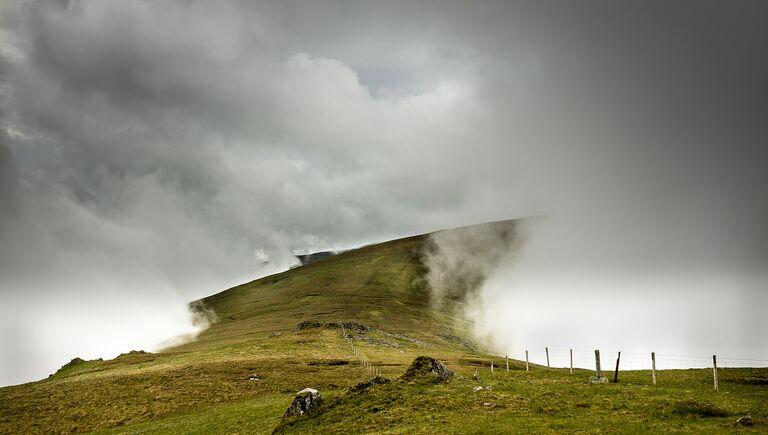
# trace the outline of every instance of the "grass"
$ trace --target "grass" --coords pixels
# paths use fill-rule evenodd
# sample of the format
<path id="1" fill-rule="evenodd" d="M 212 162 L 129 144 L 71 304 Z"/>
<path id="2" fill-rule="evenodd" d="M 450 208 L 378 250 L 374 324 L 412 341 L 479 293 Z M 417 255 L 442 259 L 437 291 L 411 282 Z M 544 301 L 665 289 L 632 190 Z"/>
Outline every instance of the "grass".
<path id="1" fill-rule="evenodd" d="M 726 369 L 723 374 L 729 379 L 719 393 L 712 392 L 703 370 L 665 372 L 669 384 L 652 386 L 648 371 L 622 372 L 622 381 L 617 384 L 590 385 L 587 381 L 592 372 L 578 369 L 572 376 L 566 370 L 537 368 L 529 372 L 521 370 L 481 372 L 481 383 L 471 380 L 471 371 L 458 366 L 458 373 L 464 378 L 444 384 L 413 384 L 398 382 L 375 386 L 362 394 L 345 394 L 328 403 L 317 416 L 297 420 L 287 431 L 301 433 L 435 433 L 502 433 L 623 432 L 627 433 L 650 432 L 731 432 L 737 429 L 733 424 L 738 416 L 751 414 L 758 428 L 765 432 L 768 407 L 765 388 L 740 384 L 737 380 L 755 372 L 750 369 Z M 475 393 L 473 388 L 479 385 L 492 387 Z"/>
<path id="2" fill-rule="evenodd" d="M 511 361 L 512 370 L 489 373 L 490 360 L 502 368 L 503 360 L 468 347 L 467 323 L 446 311 L 432 310 L 420 260 L 427 237 L 417 236 L 353 250 L 292 270 L 248 283 L 204 299 L 205 307 L 214 312 L 218 320 L 195 341 L 157 353 L 129 352 L 113 360 L 73 361 L 45 380 L 0 389 L 0 433 L 271 433 L 281 422 L 281 416 L 296 392 L 306 387 L 318 388 L 326 399 L 319 414 L 284 422 L 281 431 L 301 433 L 495 433 L 524 432 L 550 433 L 573 432 L 731 432 L 735 430 L 768 431 L 768 369 L 720 369 L 720 393 L 711 391 L 711 370 L 665 370 L 658 386 L 653 386 L 647 371 L 622 371 L 620 384 L 588 385 L 590 372 L 543 368 L 535 365 L 526 373 L 523 362 Z M 437 357 L 458 374 L 454 380 L 443 384 L 398 381 L 415 357 L 422 355 Z M 371 380 L 370 373 L 360 366 L 337 325 L 339 320 L 369 325 L 371 329 L 348 331 L 356 347 L 393 382 L 352 391 L 351 387 Z M 736 429 L 733 424 L 740 415 L 751 415 L 756 426 Z M 478 383 L 470 379 L 477 369 L 487 390 L 473 392 Z M 305 329 L 296 330 L 297 323 L 310 321 Z"/>

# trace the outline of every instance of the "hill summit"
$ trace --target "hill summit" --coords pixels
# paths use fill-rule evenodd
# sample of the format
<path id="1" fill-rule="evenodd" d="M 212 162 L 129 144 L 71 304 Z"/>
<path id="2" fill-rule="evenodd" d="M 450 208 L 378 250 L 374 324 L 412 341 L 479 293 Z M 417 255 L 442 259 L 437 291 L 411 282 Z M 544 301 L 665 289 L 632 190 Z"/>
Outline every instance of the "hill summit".
<path id="1" fill-rule="evenodd" d="M 366 246 L 332 255 L 321 255 L 299 267 L 244 284 L 194 302 L 190 305 L 203 316 L 215 318 L 210 328 L 201 333 L 195 342 L 183 347 L 185 349 L 203 349 L 220 342 L 235 343 L 291 330 L 305 320 L 327 324 L 349 322 L 398 334 L 405 334 L 419 341 L 440 344 L 457 343 L 461 346 L 474 348 L 467 333 L 468 324 L 460 312 L 461 297 L 455 297 L 447 304 L 435 305 L 427 280 L 427 258 L 438 250 L 431 233 Z M 441 233 L 467 234 L 469 238 L 480 229 L 502 240 L 508 239 L 518 221 L 509 220 L 448 230 Z"/>

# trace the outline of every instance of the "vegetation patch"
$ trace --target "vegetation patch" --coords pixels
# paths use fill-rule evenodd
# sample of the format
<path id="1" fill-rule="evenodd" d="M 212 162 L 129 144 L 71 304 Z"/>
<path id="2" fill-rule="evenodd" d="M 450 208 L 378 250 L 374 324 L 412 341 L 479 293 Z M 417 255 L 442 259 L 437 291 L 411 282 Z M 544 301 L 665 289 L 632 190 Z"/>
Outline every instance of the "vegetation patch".
<path id="1" fill-rule="evenodd" d="M 768 378 L 764 377 L 752 377 L 748 376 L 737 380 L 736 383 L 739 383 L 749 385 L 768 385 Z"/>
<path id="2" fill-rule="evenodd" d="M 86 362 L 86 361 L 78 357 L 75 357 L 69 362 L 63 365 L 55 374 L 57 375 L 62 373 L 68 370 L 69 369 L 73 368 Z"/>
<path id="3" fill-rule="evenodd" d="M 357 394 L 362 393 L 366 391 L 377 384 L 380 385 L 386 384 L 392 382 L 390 379 L 380 376 L 376 376 L 376 377 L 368 381 L 360 383 L 348 389 L 349 394 Z"/>
<path id="4" fill-rule="evenodd" d="M 677 402 L 671 411 L 676 414 L 685 415 L 693 415 L 703 417 L 726 417 L 731 415 L 731 413 L 715 405 L 709 403 L 691 400 Z"/>
<path id="5" fill-rule="evenodd" d="M 115 358 L 112 362 L 117 362 L 125 364 L 137 364 L 152 361 L 156 359 L 156 354 L 142 350 L 134 350 L 127 353 L 120 354 L 119 356 Z"/>

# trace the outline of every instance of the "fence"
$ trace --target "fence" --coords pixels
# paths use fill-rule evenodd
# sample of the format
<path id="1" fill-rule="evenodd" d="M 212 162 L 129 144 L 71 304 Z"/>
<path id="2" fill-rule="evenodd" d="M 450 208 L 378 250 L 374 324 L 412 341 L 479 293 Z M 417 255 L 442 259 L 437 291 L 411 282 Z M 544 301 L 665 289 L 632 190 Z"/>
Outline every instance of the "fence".
<path id="1" fill-rule="evenodd" d="M 339 321 L 342 331 L 342 337 L 348 345 L 351 351 L 355 356 L 359 364 L 373 375 L 376 376 L 380 376 L 381 374 L 380 368 L 372 363 L 362 350 L 355 346 L 354 341 L 351 337 L 347 335 L 347 331 L 343 323 L 344 322 Z"/>
<path id="2" fill-rule="evenodd" d="M 614 383 L 618 378 L 618 373 L 622 370 L 651 370 L 653 385 L 657 384 L 656 371 L 661 370 L 699 368 L 711 368 L 713 377 L 713 387 L 715 391 L 719 391 L 718 368 L 763 368 L 768 367 L 768 360 L 737 358 L 719 358 L 713 354 L 711 358 L 700 356 L 687 356 L 662 354 L 658 355 L 654 352 L 647 354 L 612 352 L 608 352 L 601 354 L 599 350 L 589 351 L 567 349 L 551 349 L 544 347 L 543 355 L 544 359 L 537 364 L 548 368 L 557 367 L 559 362 L 566 361 L 561 367 L 569 369 L 572 375 L 574 368 L 594 369 L 596 373 L 594 378 L 596 382 L 603 382 L 609 380 L 601 378 L 604 373 L 614 373 Z M 514 359 L 525 359 L 526 370 L 529 370 L 532 353 L 525 349 L 524 354 L 510 355 Z M 503 357 L 508 361 L 510 354 Z M 493 363 L 491 363 L 491 372 L 493 372 Z M 609 363 L 604 366 L 603 362 Z"/>
<path id="3" fill-rule="evenodd" d="M 547 358 L 551 367 L 567 368 L 571 367 L 570 359 L 572 354 L 574 368 L 595 369 L 595 358 L 594 350 L 556 349 L 544 347 L 540 349 L 533 349 L 508 354 L 510 358 L 525 361 L 526 351 L 528 354 L 530 363 L 547 367 Z M 712 368 L 712 356 L 693 356 L 655 353 L 656 370 L 699 368 Z M 653 365 L 651 357 L 652 352 L 642 353 L 621 352 L 620 365 L 620 370 L 651 370 Z M 761 368 L 768 367 L 768 360 L 726 357 L 717 355 L 717 364 L 718 368 Z M 612 369 L 618 356 L 618 351 L 610 352 L 600 351 L 602 367 Z"/>
<path id="4" fill-rule="evenodd" d="M 651 370 L 653 384 L 657 384 L 656 371 L 675 369 L 704 368 L 713 368 L 713 388 L 718 391 L 718 368 L 763 368 L 768 367 L 768 360 L 711 356 L 711 357 L 648 353 L 644 354 L 637 353 L 605 352 L 601 354 L 599 350 L 590 351 L 569 349 L 552 349 L 545 347 L 540 351 L 528 351 L 510 354 L 500 357 L 505 359 L 504 365 L 495 368 L 509 370 L 509 359 L 515 359 L 525 361 L 527 371 L 532 363 L 551 368 L 569 368 L 572 374 L 574 369 L 596 369 L 597 378 L 601 376 L 601 367 L 606 373 L 630 370 Z M 380 368 L 372 363 L 362 350 L 356 346 L 352 337 L 348 335 L 344 323 L 340 320 L 343 338 L 361 366 L 375 376 L 381 376 Z M 489 369 L 493 372 L 494 365 L 492 361 Z"/>

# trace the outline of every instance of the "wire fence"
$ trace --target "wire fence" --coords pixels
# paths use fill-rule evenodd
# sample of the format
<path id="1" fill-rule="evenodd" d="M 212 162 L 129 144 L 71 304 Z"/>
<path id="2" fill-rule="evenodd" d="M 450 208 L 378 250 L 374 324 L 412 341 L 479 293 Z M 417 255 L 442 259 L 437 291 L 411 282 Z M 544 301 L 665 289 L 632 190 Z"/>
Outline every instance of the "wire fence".
<path id="1" fill-rule="evenodd" d="M 610 372 L 616 370 L 615 363 L 620 360 L 618 371 L 637 370 L 653 370 L 655 383 L 655 371 L 666 370 L 700 368 L 712 368 L 715 364 L 715 356 L 701 356 L 679 355 L 652 352 L 642 353 L 611 351 L 597 353 L 593 350 L 546 348 L 538 350 L 526 350 L 508 354 L 500 357 L 506 359 L 515 359 L 526 362 L 526 369 L 532 364 L 554 368 L 586 369 L 591 370 L 595 369 L 598 357 L 603 371 Z M 348 332 L 344 322 L 340 321 L 342 337 L 360 365 L 374 376 L 381 376 L 381 371 L 354 342 L 353 338 Z M 716 357 L 717 368 L 768 368 L 768 359 L 757 359 L 726 357 Z M 716 370 L 715 371 L 715 389 L 717 389 Z M 490 369 L 493 370 L 493 362 Z"/>
<path id="2" fill-rule="evenodd" d="M 555 368 L 571 368 L 571 355 L 573 359 L 573 368 L 595 369 L 595 350 L 589 350 L 546 348 L 528 350 L 528 358 L 531 364 L 547 366 L 547 355 L 548 353 L 549 366 Z M 655 370 L 662 370 L 698 368 L 712 368 L 713 364 L 712 355 L 702 356 L 679 355 L 660 353 L 655 353 Z M 621 353 L 619 370 L 651 370 L 653 365 L 651 352 L 643 353 L 622 352 Z M 728 357 L 722 357 L 717 355 L 717 368 L 768 368 L 768 359 L 755 359 Z M 600 356 L 601 365 L 604 370 L 608 369 L 613 370 L 619 351 L 601 351 Z M 509 358 L 525 361 L 525 350 L 508 354 Z"/>
<path id="3" fill-rule="evenodd" d="M 342 338 L 347 344 L 350 350 L 354 355 L 360 366 L 368 371 L 375 376 L 381 376 L 381 372 L 379 367 L 373 364 L 367 356 L 359 347 L 355 345 L 353 338 L 347 334 L 347 330 L 343 322 L 339 321 L 342 332 Z"/>

